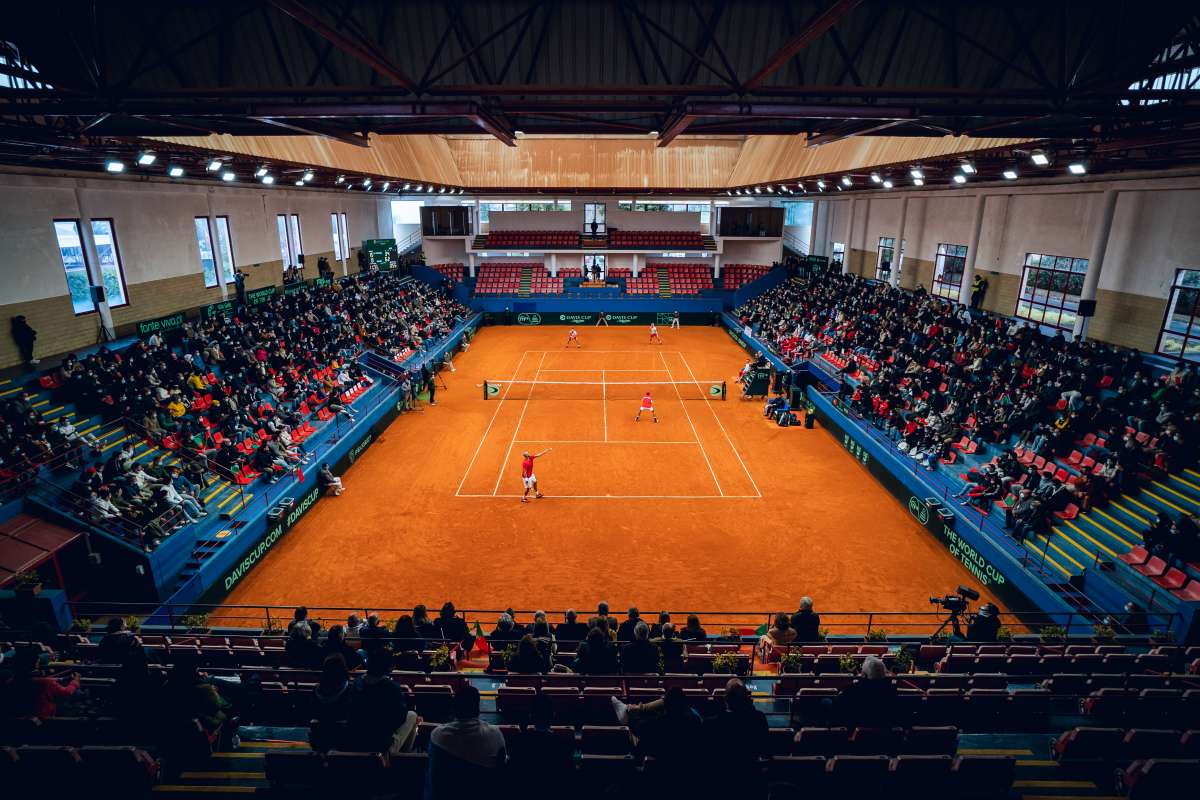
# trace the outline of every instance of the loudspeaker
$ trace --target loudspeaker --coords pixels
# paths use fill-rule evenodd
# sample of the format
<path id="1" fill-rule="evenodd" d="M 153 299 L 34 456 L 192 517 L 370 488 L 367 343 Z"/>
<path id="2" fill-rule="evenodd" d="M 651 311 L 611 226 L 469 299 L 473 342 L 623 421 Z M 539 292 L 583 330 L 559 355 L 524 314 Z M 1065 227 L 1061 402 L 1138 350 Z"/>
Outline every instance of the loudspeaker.
<path id="1" fill-rule="evenodd" d="M 1096 305 L 1096 300 L 1081 300 L 1078 303 L 1077 315 L 1081 317 L 1092 317 L 1095 315 Z"/>
<path id="2" fill-rule="evenodd" d="M 305 257 L 303 253 L 299 253 L 298 256 L 298 263 L 302 266 L 305 262 Z"/>
<path id="3" fill-rule="evenodd" d="M 90 288 L 91 298 L 94 303 L 99 303 L 106 302 L 106 291 L 104 285 L 92 285 Z"/>

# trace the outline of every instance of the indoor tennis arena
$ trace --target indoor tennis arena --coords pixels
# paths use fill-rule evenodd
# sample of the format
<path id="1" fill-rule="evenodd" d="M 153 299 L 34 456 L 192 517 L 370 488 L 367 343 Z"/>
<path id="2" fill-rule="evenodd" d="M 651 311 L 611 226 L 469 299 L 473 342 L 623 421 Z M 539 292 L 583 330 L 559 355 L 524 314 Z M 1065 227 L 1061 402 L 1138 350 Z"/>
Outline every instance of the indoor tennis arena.
<path id="1" fill-rule="evenodd" d="M 362 797 L 410 800 L 563 792 L 580 798 L 734 795 L 756 800 L 928 795 L 962 800 L 1172 800 L 1200 780 L 1200 15 L 1188 4 L 701 0 L 216 0 L 198 5 L 119 0 L 13 7 L 0 27 L 0 786 L 51 797 L 86 797 L 102 786 L 130 797 Z"/>

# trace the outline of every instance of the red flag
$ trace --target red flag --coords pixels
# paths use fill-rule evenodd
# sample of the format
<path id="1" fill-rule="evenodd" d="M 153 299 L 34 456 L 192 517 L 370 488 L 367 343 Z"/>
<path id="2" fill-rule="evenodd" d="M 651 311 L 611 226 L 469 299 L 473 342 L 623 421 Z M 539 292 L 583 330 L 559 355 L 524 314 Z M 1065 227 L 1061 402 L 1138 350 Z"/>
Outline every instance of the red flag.
<path id="1" fill-rule="evenodd" d="M 296 467 L 295 473 L 297 480 L 302 483 L 305 479 L 304 475 L 300 467 Z"/>

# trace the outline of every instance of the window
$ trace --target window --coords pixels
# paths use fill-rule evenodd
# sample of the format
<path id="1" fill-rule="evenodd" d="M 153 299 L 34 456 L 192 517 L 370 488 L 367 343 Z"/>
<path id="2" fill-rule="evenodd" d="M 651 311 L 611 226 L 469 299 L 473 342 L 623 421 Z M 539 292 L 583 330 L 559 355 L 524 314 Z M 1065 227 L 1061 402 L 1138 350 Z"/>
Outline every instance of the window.
<path id="1" fill-rule="evenodd" d="M 217 245 L 217 253 L 221 266 L 221 271 L 226 284 L 235 282 L 235 264 L 228 216 L 223 216 L 215 216 Z"/>
<path id="2" fill-rule="evenodd" d="M 0 66 L 10 66 L 35 76 L 39 71 L 34 65 L 23 60 L 14 45 L 9 42 L 0 42 Z M 0 77 L 0 88 L 22 90 L 53 89 L 48 83 L 25 77 L 4 73 Z"/>
<path id="3" fill-rule="evenodd" d="M 1015 316 L 1049 326 L 1066 330 L 1073 330 L 1080 295 L 1088 265 L 1088 259 L 1038 254 L 1026 254 L 1021 290 Z"/>
<path id="4" fill-rule="evenodd" d="M 845 243 L 837 242 L 832 242 L 832 251 L 831 262 L 840 265 L 844 264 L 845 254 Z"/>
<path id="5" fill-rule="evenodd" d="M 571 200 L 556 200 L 557 211 L 570 211 L 572 207 Z"/>
<path id="6" fill-rule="evenodd" d="M 895 256 L 895 237 L 880 237 L 877 260 L 876 279 L 881 280 L 890 280 L 892 263 Z M 904 242 L 901 241 L 899 258 L 896 266 L 898 276 L 902 270 L 904 251 Z"/>
<path id="7" fill-rule="evenodd" d="M 55 220 L 53 226 L 65 272 L 67 285 L 75 315 L 85 314 L 94 311 L 94 305 L 91 298 L 90 287 L 91 283 L 88 272 L 86 254 L 82 242 L 78 220 Z"/>
<path id="8" fill-rule="evenodd" d="M 302 259 L 303 251 L 300 227 L 300 219 L 298 214 L 291 214 L 289 217 L 289 237 L 291 246 L 292 266 L 299 266 Z"/>
<path id="9" fill-rule="evenodd" d="M 606 271 L 606 255 L 585 255 L 583 258 L 583 274 L 586 279 L 589 275 L 596 280 L 600 280 L 604 278 Z"/>
<path id="10" fill-rule="evenodd" d="M 784 226 L 796 226 L 811 227 L 813 206 L 812 202 L 794 201 L 786 201 L 781 204 L 785 211 Z"/>
<path id="11" fill-rule="evenodd" d="M 341 260 L 348 259 L 349 255 L 349 246 L 346 231 L 346 213 L 331 213 L 331 222 L 334 260 Z"/>
<path id="12" fill-rule="evenodd" d="M 207 217 L 195 217 L 194 222 L 195 230 L 199 252 L 199 256 L 206 287 L 213 287 L 218 285 L 216 258 L 214 253 L 211 233 Z"/>
<path id="13" fill-rule="evenodd" d="M 92 219 L 91 225 L 94 244 L 99 263 L 100 279 L 106 291 L 107 303 L 112 309 L 128 305 L 125 284 L 113 220 L 109 219 Z"/>
<path id="14" fill-rule="evenodd" d="M 939 296 L 955 299 L 959 297 L 965 265 L 967 246 L 949 244 L 938 244 L 932 287 L 932 293 Z"/>
<path id="15" fill-rule="evenodd" d="M 1157 349 L 1158 354 L 1200 362 L 1200 270 L 1182 269 L 1177 271 Z"/>
<path id="16" fill-rule="evenodd" d="M 287 220 L 285 215 L 277 215 L 277 229 L 282 265 L 285 270 L 291 265 L 291 256 Z"/>
<path id="17" fill-rule="evenodd" d="M 601 203 L 585 203 L 584 210 L 584 233 L 606 233 L 605 216 L 605 204 Z"/>

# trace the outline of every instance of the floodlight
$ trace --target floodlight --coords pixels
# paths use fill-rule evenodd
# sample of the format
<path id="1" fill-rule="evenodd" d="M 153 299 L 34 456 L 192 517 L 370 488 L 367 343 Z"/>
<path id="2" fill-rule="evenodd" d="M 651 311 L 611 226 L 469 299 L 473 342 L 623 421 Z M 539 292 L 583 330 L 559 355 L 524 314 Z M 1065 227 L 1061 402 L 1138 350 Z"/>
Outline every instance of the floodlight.
<path id="1" fill-rule="evenodd" d="M 1014 180 L 1018 178 L 1018 174 L 1016 170 L 1012 168 L 1008 168 L 1003 171 L 1002 174 L 1003 177 L 1008 180 Z"/>
<path id="2" fill-rule="evenodd" d="M 841 182 L 844 186 L 848 187 L 852 185 L 852 180 L 850 176 L 846 175 L 841 178 Z"/>
<path id="3" fill-rule="evenodd" d="M 1050 162 L 1049 156 L 1043 150 L 1035 150 L 1031 155 L 1031 159 L 1034 164 L 1038 166 L 1047 166 Z"/>
<path id="4" fill-rule="evenodd" d="M 306 170 L 302 178 L 302 182 L 309 182 L 313 181 L 315 177 L 315 173 L 311 170 Z"/>
<path id="5" fill-rule="evenodd" d="M 884 179 L 882 184 L 885 189 L 892 189 L 894 185 L 890 179 Z"/>
<path id="6" fill-rule="evenodd" d="M 231 170 L 226 170 L 221 174 L 221 179 L 226 182 L 233 182 L 236 178 L 236 174 Z"/>
<path id="7" fill-rule="evenodd" d="M 275 183 L 275 179 L 273 175 L 267 174 L 261 177 L 261 182 L 266 185 L 271 185 Z"/>
<path id="8" fill-rule="evenodd" d="M 953 176 L 953 181 L 958 184 L 964 184 L 967 180 L 966 176 L 960 173 Z"/>
<path id="9" fill-rule="evenodd" d="M 872 181 L 876 184 L 882 183 L 882 179 L 878 172 L 873 172 L 870 177 Z"/>
<path id="10" fill-rule="evenodd" d="M 255 177 L 261 178 L 267 175 L 269 169 L 264 165 L 258 168 L 255 173 L 254 172 Z"/>
<path id="11" fill-rule="evenodd" d="M 215 172 L 221 169 L 223 165 L 222 161 L 218 159 L 211 159 L 207 166 L 207 171 L 211 172 Z"/>
<path id="12" fill-rule="evenodd" d="M 919 168 L 914 167 L 910 170 L 910 174 L 912 178 L 916 180 L 920 180 L 924 179 L 923 171 Z"/>
<path id="13" fill-rule="evenodd" d="M 922 186 L 926 183 L 923 178 L 913 178 L 913 184 L 918 187 Z"/>
<path id="14" fill-rule="evenodd" d="M 961 164 L 961 171 L 965 174 L 975 174 L 977 171 L 975 165 L 970 161 L 963 161 Z"/>
<path id="15" fill-rule="evenodd" d="M 141 151 L 137 157 L 137 163 L 141 166 L 150 166 L 155 162 L 157 158 L 156 154 L 150 151 Z"/>
<path id="16" fill-rule="evenodd" d="M 125 164 L 121 161 L 113 159 L 110 159 L 105 162 L 105 171 L 112 173 L 122 173 L 125 169 Z"/>
<path id="17" fill-rule="evenodd" d="M 1084 161 L 1070 163 L 1068 166 L 1068 170 L 1071 174 L 1078 175 L 1086 174 L 1087 170 L 1087 166 Z"/>
<path id="18" fill-rule="evenodd" d="M 180 166 L 176 165 L 172 165 L 168 167 L 167 172 L 169 176 L 175 178 L 182 177 L 185 173 L 184 169 Z"/>

